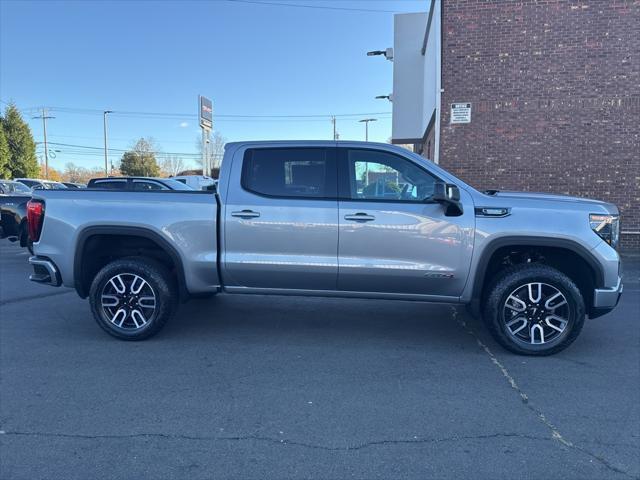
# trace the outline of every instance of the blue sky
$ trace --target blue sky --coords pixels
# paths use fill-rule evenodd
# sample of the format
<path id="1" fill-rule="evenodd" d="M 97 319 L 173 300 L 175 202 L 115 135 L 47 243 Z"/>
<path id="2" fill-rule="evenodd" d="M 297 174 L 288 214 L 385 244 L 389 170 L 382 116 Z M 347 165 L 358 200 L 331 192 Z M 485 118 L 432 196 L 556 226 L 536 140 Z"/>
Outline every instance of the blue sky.
<path id="1" fill-rule="evenodd" d="M 392 65 L 382 57 L 367 57 L 365 52 L 393 45 L 393 13 L 379 10 L 398 12 L 425 11 L 429 1 L 369 1 L 275 0 L 269 5 L 239 1 L 0 1 L 0 100 L 15 101 L 28 119 L 37 141 L 42 141 L 42 122 L 29 118 L 37 114 L 32 108 L 43 106 L 53 107 L 47 129 L 49 142 L 102 147 L 102 111 L 177 113 L 192 116 L 151 116 L 115 113 L 109 119 L 110 148 L 125 149 L 141 136 L 152 136 L 164 152 L 196 154 L 197 124 L 197 97 L 199 93 L 213 98 L 215 115 L 321 115 L 392 111 L 388 101 L 374 99 L 375 95 L 388 94 L 392 88 Z M 214 128 L 230 141 L 250 139 L 331 139 L 333 129 L 328 117 L 263 119 L 215 117 Z M 103 164 L 102 151 L 53 145 L 58 151 L 50 162 L 57 169 L 69 161 L 89 167 Z M 361 117 L 338 118 L 340 139 L 364 139 L 364 125 L 356 121 Z M 370 124 L 370 140 L 387 141 L 392 130 L 389 114 L 377 114 L 378 121 Z M 325 8 L 303 8 L 276 4 L 308 5 Z M 111 159 L 116 162 L 122 153 L 113 152 Z"/>

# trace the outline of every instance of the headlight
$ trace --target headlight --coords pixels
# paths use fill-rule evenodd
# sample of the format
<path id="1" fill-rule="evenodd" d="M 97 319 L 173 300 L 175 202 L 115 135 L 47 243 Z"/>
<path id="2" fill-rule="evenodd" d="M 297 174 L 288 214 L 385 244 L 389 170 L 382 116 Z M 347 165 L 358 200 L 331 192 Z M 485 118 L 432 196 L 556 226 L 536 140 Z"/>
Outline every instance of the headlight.
<path id="1" fill-rule="evenodd" d="M 619 238 L 619 215 L 590 214 L 589 218 L 591 229 L 610 245 L 615 248 L 617 246 Z"/>

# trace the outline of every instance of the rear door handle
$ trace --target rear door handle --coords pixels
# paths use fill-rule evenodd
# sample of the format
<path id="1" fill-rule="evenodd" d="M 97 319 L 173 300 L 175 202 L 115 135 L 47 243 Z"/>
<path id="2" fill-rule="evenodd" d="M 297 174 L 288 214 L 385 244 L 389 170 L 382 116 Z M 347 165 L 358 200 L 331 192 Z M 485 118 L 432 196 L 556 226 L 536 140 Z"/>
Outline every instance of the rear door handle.
<path id="1" fill-rule="evenodd" d="M 349 214 L 344 216 L 344 219 L 350 221 L 362 222 L 366 222 L 375 220 L 375 217 L 362 212 L 358 212 L 360 213 L 353 214 Z"/>
<path id="2" fill-rule="evenodd" d="M 231 216 L 235 217 L 244 218 L 255 218 L 260 216 L 260 214 L 261 213 L 250 210 L 244 210 L 240 211 L 235 211 L 231 213 Z"/>

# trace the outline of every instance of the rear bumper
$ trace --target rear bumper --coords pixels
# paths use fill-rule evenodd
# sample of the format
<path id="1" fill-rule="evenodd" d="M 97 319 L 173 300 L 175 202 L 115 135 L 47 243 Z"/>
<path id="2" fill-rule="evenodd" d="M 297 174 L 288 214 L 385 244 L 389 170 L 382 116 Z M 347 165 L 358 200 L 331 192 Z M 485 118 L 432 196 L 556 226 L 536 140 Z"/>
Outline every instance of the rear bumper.
<path id="1" fill-rule="evenodd" d="M 623 291 L 623 287 L 622 278 L 618 276 L 618 280 L 616 286 L 611 288 L 603 288 L 594 290 L 592 309 L 589 315 L 590 318 L 596 318 L 609 312 L 616 307 Z"/>
<path id="2" fill-rule="evenodd" d="M 39 283 L 46 284 L 57 287 L 61 285 L 61 279 L 59 271 L 55 264 L 49 259 L 45 257 L 33 256 L 29 258 L 29 262 L 32 266 L 35 272 L 29 276 L 29 280 Z"/>

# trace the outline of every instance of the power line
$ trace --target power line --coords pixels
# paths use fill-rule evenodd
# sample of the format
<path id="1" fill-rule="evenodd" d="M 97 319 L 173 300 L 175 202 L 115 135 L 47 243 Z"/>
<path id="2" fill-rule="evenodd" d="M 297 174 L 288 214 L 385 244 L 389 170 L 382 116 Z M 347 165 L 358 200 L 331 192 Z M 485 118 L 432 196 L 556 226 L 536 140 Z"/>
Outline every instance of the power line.
<path id="1" fill-rule="evenodd" d="M 88 136 L 70 135 L 50 134 L 49 137 L 54 138 L 69 138 L 73 139 L 94 140 L 101 140 L 104 138 L 100 136 Z M 158 140 L 158 143 L 162 144 L 165 143 L 179 143 L 184 144 L 195 145 L 195 140 L 172 140 L 165 142 Z M 130 143 L 133 138 L 115 137 L 109 137 L 109 141 L 121 142 L 125 142 Z"/>
<path id="2" fill-rule="evenodd" d="M 323 6 L 317 5 L 299 4 L 276 2 L 252 0 L 223 0 L 232 3 L 237 3 L 252 4 L 268 6 L 303 8 L 345 11 L 377 13 L 398 13 L 397 11 L 387 10 L 371 9 L 359 8 L 345 7 Z"/>
<path id="3" fill-rule="evenodd" d="M 301 119 L 308 118 L 329 119 L 332 117 L 351 117 L 371 115 L 390 115 L 392 112 L 360 112 L 358 113 L 324 114 L 277 114 L 273 115 L 267 114 L 262 114 L 258 115 L 252 114 L 214 114 L 214 119 L 236 119 L 240 120 L 247 119 Z M 170 112 L 153 112 L 137 111 L 113 110 L 111 115 L 127 116 L 185 118 L 197 118 L 197 114 L 190 113 Z M 99 109 L 95 109 L 68 107 L 63 107 L 49 106 L 48 110 L 64 113 L 77 113 L 99 115 L 103 115 L 103 110 Z"/>
<path id="4" fill-rule="evenodd" d="M 99 154 L 102 155 L 103 147 L 73 144 L 64 143 L 56 142 L 48 142 L 49 145 L 53 145 L 57 146 L 91 150 L 98 151 Z M 197 153 L 177 152 L 155 152 L 156 155 L 165 155 L 188 156 L 201 156 Z M 121 149 L 111 148 L 108 150 L 112 151 L 124 153 L 132 150 L 128 149 Z"/>

